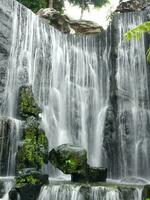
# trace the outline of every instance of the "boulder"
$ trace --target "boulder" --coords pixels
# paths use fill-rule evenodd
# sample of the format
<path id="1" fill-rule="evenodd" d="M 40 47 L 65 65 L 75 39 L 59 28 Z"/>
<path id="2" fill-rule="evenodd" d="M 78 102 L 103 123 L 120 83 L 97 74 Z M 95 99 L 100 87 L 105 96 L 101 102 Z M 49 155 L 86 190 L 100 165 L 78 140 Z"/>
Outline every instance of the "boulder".
<path id="1" fill-rule="evenodd" d="M 41 187 L 45 184 L 48 184 L 48 175 L 44 174 L 44 175 L 38 171 L 37 171 L 33 169 L 25 169 L 20 175 L 16 177 L 16 186 L 10 190 L 9 195 L 10 200 L 16 200 L 16 197 L 20 196 L 20 199 L 23 200 L 36 200 L 38 198 L 40 191 Z"/>
<path id="2" fill-rule="evenodd" d="M 18 103 L 18 112 L 19 116 L 23 119 L 27 119 L 28 117 L 33 116 L 36 118 L 38 118 L 39 114 L 41 113 L 41 109 L 40 108 L 36 102 L 32 89 L 32 87 L 30 86 L 22 86 L 22 88 L 21 86 L 19 90 Z"/>
<path id="3" fill-rule="evenodd" d="M 62 14 L 54 9 L 48 8 L 44 9 L 40 9 L 37 14 L 39 16 L 48 20 L 53 27 L 54 25 L 54 27 L 62 32 L 67 33 L 84 34 L 93 34 L 102 32 L 104 29 L 96 23 L 90 21 L 84 20 L 74 20 L 70 18 L 66 15 Z"/>
<path id="4" fill-rule="evenodd" d="M 39 169 L 41 168 L 43 164 L 48 162 L 48 140 L 43 130 L 39 128 L 39 122 L 33 117 L 29 117 L 31 118 L 28 118 L 24 126 L 23 135 L 23 144 L 19 147 L 17 155 L 17 162 L 16 166 L 17 172 L 25 168 L 35 167 L 33 168 Z"/>
<path id="5" fill-rule="evenodd" d="M 86 170 L 87 160 L 87 152 L 83 148 L 74 146 L 69 144 L 64 144 L 52 149 L 49 154 L 49 160 L 56 168 L 60 169 L 63 173 L 68 174 L 82 173 Z"/>
<path id="6" fill-rule="evenodd" d="M 125 0 L 121 1 L 118 7 L 117 6 L 116 12 L 124 13 L 125 12 L 132 12 L 136 11 L 141 10 L 143 6 L 142 7 L 142 3 L 138 0 Z"/>
<path id="7" fill-rule="evenodd" d="M 52 164 L 57 168 L 61 170 L 63 173 L 67 174 L 71 174 L 71 178 L 73 182 L 97 182 L 101 181 L 102 182 L 106 181 L 107 175 L 107 169 L 105 168 L 100 168 L 90 167 L 87 163 L 87 152 L 83 148 L 74 146 L 69 144 L 63 144 L 51 150 L 49 154 L 49 159 Z"/>

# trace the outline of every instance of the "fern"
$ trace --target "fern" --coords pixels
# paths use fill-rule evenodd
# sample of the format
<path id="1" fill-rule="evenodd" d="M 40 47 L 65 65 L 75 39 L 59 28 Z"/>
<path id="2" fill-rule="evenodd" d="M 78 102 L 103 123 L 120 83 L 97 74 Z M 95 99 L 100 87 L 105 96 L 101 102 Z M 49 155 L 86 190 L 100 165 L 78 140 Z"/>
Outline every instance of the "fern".
<path id="1" fill-rule="evenodd" d="M 150 32 L 150 21 L 146 21 L 148 22 L 143 22 L 145 23 L 141 24 L 125 33 L 125 36 L 128 41 L 129 41 L 134 38 L 137 38 L 135 39 L 140 40 L 143 34 L 149 32 Z M 150 62 L 150 46 L 149 49 L 148 49 L 146 54 L 147 56 L 147 61 Z"/>

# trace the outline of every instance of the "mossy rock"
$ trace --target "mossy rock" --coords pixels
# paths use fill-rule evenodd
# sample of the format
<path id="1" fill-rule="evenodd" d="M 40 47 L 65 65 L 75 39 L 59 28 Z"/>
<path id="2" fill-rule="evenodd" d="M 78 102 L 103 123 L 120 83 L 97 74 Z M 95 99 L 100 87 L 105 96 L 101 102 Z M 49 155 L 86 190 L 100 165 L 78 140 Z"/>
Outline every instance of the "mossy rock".
<path id="1" fill-rule="evenodd" d="M 13 187 L 9 193 L 9 198 L 12 200 L 16 200 L 16 198 L 18 195 L 19 194 L 21 200 L 35 200 L 37 199 L 40 192 L 41 187 L 46 184 L 48 184 L 48 175 L 40 173 L 40 172 L 33 169 L 24 169 L 20 175 L 16 177 L 16 186 L 14 188 Z"/>
<path id="2" fill-rule="evenodd" d="M 87 163 L 87 152 L 83 148 L 74 146 L 69 144 L 63 144 L 51 150 L 49 154 L 49 159 L 52 164 L 57 168 L 61 170 L 63 173 L 68 174 L 76 173 L 80 173 L 84 171 L 85 171 Z"/>
<path id="3" fill-rule="evenodd" d="M 150 200 L 150 185 L 145 185 L 142 193 L 142 200 Z"/>
<path id="4" fill-rule="evenodd" d="M 23 142 L 22 146 L 19 147 L 17 155 L 17 172 L 18 172 L 24 168 L 32 168 L 40 169 L 44 163 L 48 163 L 48 140 L 43 130 L 38 128 L 38 123 L 29 123 L 30 120 L 28 119 L 23 132 Z"/>
<path id="5" fill-rule="evenodd" d="M 18 104 L 18 113 L 21 118 L 26 119 L 31 116 L 35 116 L 33 117 L 38 118 L 40 113 L 41 113 L 41 109 L 40 108 L 36 102 L 32 89 L 32 87 L 30 86 L 23 86 L 19 89 Z"/>

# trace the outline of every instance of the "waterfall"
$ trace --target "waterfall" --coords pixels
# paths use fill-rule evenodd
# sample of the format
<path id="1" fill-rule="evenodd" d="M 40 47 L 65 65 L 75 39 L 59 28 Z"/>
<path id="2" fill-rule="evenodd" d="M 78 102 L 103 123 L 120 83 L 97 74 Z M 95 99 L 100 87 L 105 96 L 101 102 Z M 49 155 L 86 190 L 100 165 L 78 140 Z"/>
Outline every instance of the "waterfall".
<path id="1" fill-rule="evenodd" d="M 150 114 L 149 107 L 149 98 L 148 85 L 147 70 L 145 52 L 144 42 L 144 38 L 140 41 L 133 40 L 129 43 L 125 41 L 124 37 L 124 33 L 129 29 L 143 22 L 143 16 L 138 13 L 133 15 L 129 13 L 125 13 L 123 16 L 118 19 L 119 28 L 118 43 L 117 73 L 116 76 L 118 91 L 118 129 L 120 140 L 120 152 L 122 159 L 120 159 L 121 176 L 127 176 L 131 175 L 144 177 L 149 178 L 150 157 L 148 156 L 150 152 L 149 151 L 150 138 L 149 133 Z"/>
<path id="2" fill-rule="evenodd" d="M 34 95 L 43 112 L 40 115 L 41 121 L 40 125 L 44 130 L 49 141 L 49 150 L 56 146 L 66 143 L 70 143 L 85 148 L 88 153 L 88 162 L 91 166 L 100 167 L 98 166 L 108 167 L 110 178 L 115 177 L 120 179 L 126 176 L 142 177 L 146 179 L 150 178 L 149 174 L 150 162 L 149 151 L 150 137 L 149 131 L 150 127 L 149 95 L 147 65 L 145 55 L 144 37 L 141 41 L 132 40 L 130 43 L 125 40 L 124 33 L 129 29 L 143 22 L 143 14 L 136 13 L 125 13 L 114 17 L 115 20 L 116 36 L 113 28 L 96 35 L 71 35 L 62 33 L 52 27 L 43 19 L 41 19 L 23 6 L 15 1 L 7 1 L 2 0 L 0 3 L 0 11 L 7 13 L 6 16 L 11 14 L 12 27 L 11 32 L 11 47 L 7 54 L 9 57 L 6 67 L 0 62 L 0 70 L 5 69 L 0 85 L 0 163 L 3 163 L 0 168 L 0 176 L 15 176 L 15 160 L 17 149 L 21 139 L 21 132 L 23 121 L 20 120 L 17 113 L 18 95 L 19 88 L 24 85 L 31 85 L 33 90 Z M 51 182 L 48 186 L 43 187 L 38 200 L 44 200 L 48 199 L 59 200 L 142 200 L 142 189 L 138 187 L 130 188 L 120 186 L 104 185 L 72 184 L 66 181 L 63 185 Z M 107 120 L 109 111 L 112 112 L 111 120 L 113 128 L 107 134 Z M 58 177 L 59 173 L 48 169 L 51 176 Z M 8 194 L 2 198 L 8 200 Z"/>
<path id="3" fill-rule="evenodd" d="M 109 71 L 108 60 L 110 48 L 107 41 L 107 34 L 103 37 L 103 41 L 99 41 L 99 36 L 85 36 L 65 35 L 51 27 L 33 14 L 30 10 L 25 9 L 19 4 L 15 2 L 13 4 L 13 14 L 12 45 L 9 62 L 9 66 L 7 76 L 7 82 L 3 99 L 4 99 L 1 112 L 6 114 L 8 116 L 16 116 L 17 97 L 19 86 L 26 84 L 32 85 L 35 97 L 43 111 L 41 116 L 42 120 L 41 125 L 45 131 L 49 141 L 49 148 L 65 143 L 70 143 L 84 147 L 88 152 L 88 162 L 94 166 L 100 166 L 101 162 L 101 153 L 104 122 L 109 99 Z M 104 47 L 100 46 L 102 44 L 106 45 Z"/>

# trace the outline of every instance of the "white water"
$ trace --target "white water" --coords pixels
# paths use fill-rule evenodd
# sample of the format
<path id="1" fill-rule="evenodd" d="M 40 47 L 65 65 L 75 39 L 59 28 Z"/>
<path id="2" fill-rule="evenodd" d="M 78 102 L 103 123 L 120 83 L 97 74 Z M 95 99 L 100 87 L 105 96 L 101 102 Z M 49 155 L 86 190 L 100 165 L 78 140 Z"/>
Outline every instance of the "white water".
<path id="1" fill-rule="evenodd" d="M 32 85 L 35 96 L 43 111 L 41 116 L 42 120 L 41 126 L 44 128 L 49 141 L 49 149 L 64 143 L 71 143 L 84 147 L 88 152 L 88 159 L 90 164 L 94 166 L 100 166 L 101 162 L 101 154 L 103 130 L 109 97 L 109 71 L 108 67 L 109 47 L 107 43 L 107 37 L 104 37 L 105 48 L 100 46 L 100 42 L 98 42 L 98 36 L 77 36 L 65 35 L 44 23 L 30 11 L 22 9 L 19 4 L 14 3 L 13 10 L 12 46 L 10 56 L 6 87 L 5 91 L 3 104 L 1 108 L 2 115 L 16 117 L 17 95 L 20 86 L 26 84 Z"/>
<path id="2" fill-rule="evenodd" d="M 123 38 L 124 33 L 130 28 L 134 27 L 138 24 L 142 23 L 143 19 L 142 15 L 137 14 L 133 15 L 128 13 L 119 19 L 119 37 L 118 50 L 117 69 L 116 80 L 117 78 L 118 94 L 119 97 L 118 102 L 118 107 L 119 111 L 118 115 L 119 121 L 119 130 L 121 147 L 120 148 L 121 154 L 122 159 L 120 159 L 121 177 L 130 175 L 135 176 L 141 176 L 147 178 L 149 177 L 150 160 L 149 153 L 149 144 L 150 140 L 149 133 L 150 113 L 149 108 L 149 98 L 148 87 L 147 72 L 145 52 L 144 43 L 144 38 L 140 41 L 133 40 L 129 43 L 125 41 L 125 38 Z"/>
<path id="3" fill-rule="evenodd" d="M 11 138 L 13 143 L 18 142 L 20 126 L 20 121 L 16 120 L 17 116 L 17 98 L 19 87 L 23 85 L 32 85 L 35 96 L 43 111 L 41 115 L 42 120 L 41 125 L 45 131 L 49 141 L 49 149 L 64 143 L 71 143 L 84 147 L 88 152 L 88 162 L 93 166 L 102 166 L 103 155 L 104 151 L 103 146 L 103 142 L 105 138 L 104 127 L 107 110 L 109 106 L 110 86 L 110 72 L 109 68 L 110 46 L 107 34 L 100 36 L 78 36 L 64 35 L 48 25 L 44 23 L 30 11 L 22 8 L 19 4 L 14 3 L 12 14 L 13 23 L 12 32 L 12 43 L 8 69 L 7 70 L 7 79 L 5 91 L 3 98 L 3 103 L 0 109 L 1 116 L 6 116 L 12 119 L 15 128 L 17 136 Z M 117 72 L 116 76 L 118 91 L 118 134 L 115 140 L 119 140 L 118 146 L 119 150 L 117 163 L 115 167 L 121 171 L 116 173 L 117 178 L 130 175 L 141 176 L 147 178 L 149 177 L 150 160 L 148 156 L 149 154 L 149 136 L 148 132 L 149 128 L 149 103 L 146 66 L 145 59 L 145 52 L 143 40 L 139 43 L 135 41 L 129 44 L 123 40 L 123 33 L 127 31 L 131 24 L 134 25 L 142 22 L 142 16 L 128 14 L 118 18 L 119 38 L 117 57 Z M 42 189 L 39 199 L 44 200 L 50 197 L 55 200 L 82 200 L 79 186 L 64 186 L 52 185 Z M 100 187 L 91 187 L 91 200 L 126 200 L 120 194 L 118 189 L 111 189 Z M 11 146 L 8 161 L 8 170 L 7 174 L 13 174 L 15 167 L 15 156 L 17 144 L 16 147 Z M 134 190 L 132 199 L 141 200 L 141 194 L 139 190 Z M 57 173 L 50 171 L 52 176 L 57 176 Z M 114 158 L 113 154 L 108 163 Z"/>
<path id="4" fill-rule="evenodd" d="M 120 189 L 119 189 L 115 186 L 106 187 L 102 186 L 93 186 L 81 184 L 80 186 L 75 185 L 71 184 L 66 184 L 66 183 L 58 185 L 55 183 L 53 183 L 48 186 L 44 186 L 41 191 L 39 196 L 38 200 L 45 200 L 49 199 L 54 200 L 86 200 L 84 199 L 93 200 L 135 200 L 141 200 L 142 198 L 142 189 L 140 188 L 130 188 L 129 190 L 128 185 L 126 189 L 125 186 L 120 186 Z"/>

